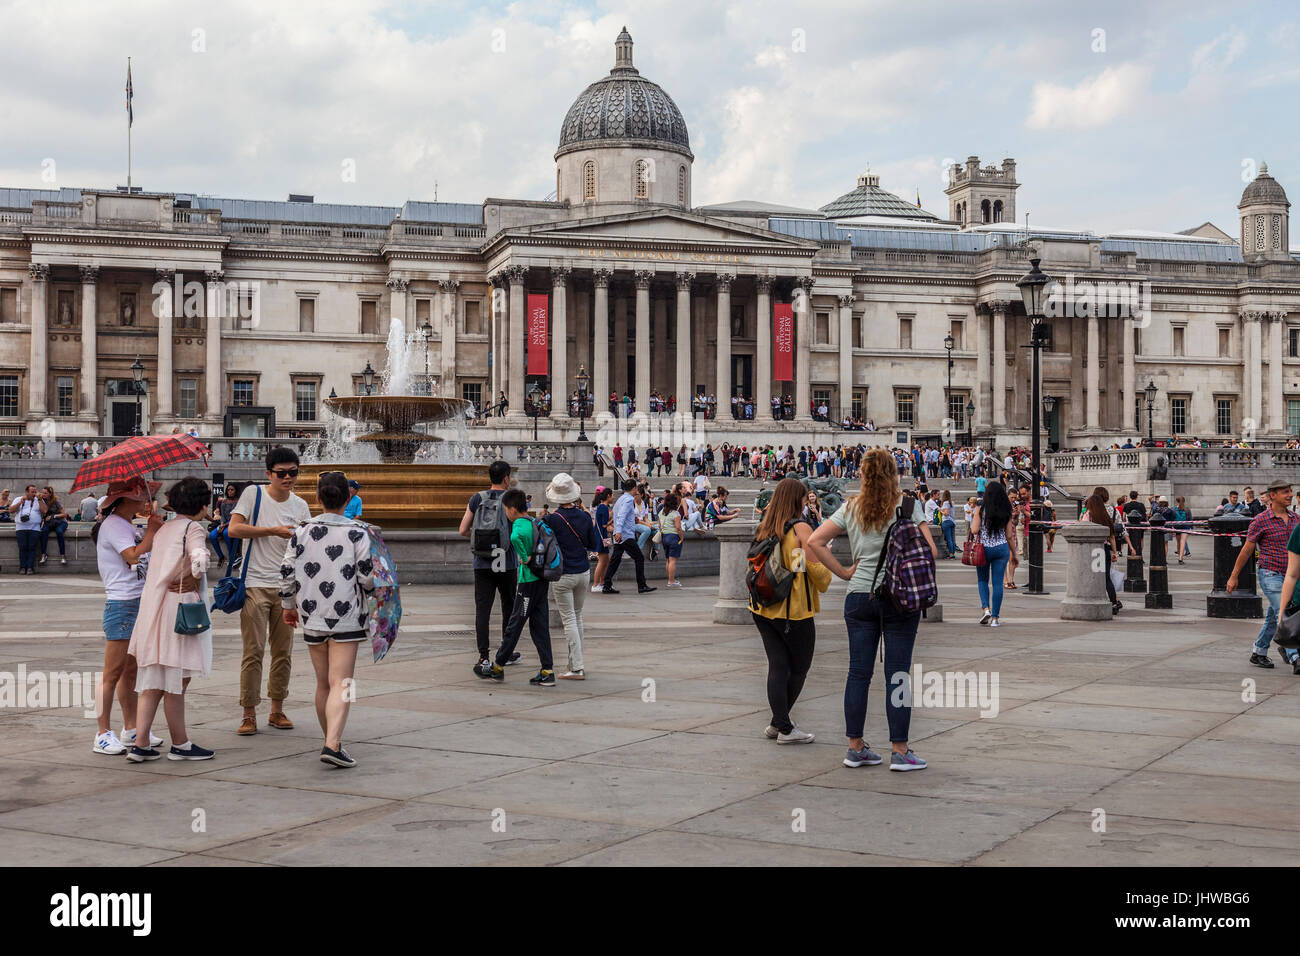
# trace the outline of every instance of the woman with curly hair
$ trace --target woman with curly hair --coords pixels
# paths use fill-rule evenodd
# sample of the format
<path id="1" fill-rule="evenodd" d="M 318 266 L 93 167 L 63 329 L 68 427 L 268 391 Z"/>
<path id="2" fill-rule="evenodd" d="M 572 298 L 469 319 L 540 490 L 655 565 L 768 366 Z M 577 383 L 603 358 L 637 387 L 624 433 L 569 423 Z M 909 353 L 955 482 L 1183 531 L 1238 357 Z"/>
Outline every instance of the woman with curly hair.
<path id="1" fill-rule="evenodd" d="M 910 671 L 913 648 L 921 612 L 899 613 L 890 602 L 878 600 L 873 594 L 883 575 L 880 558 L 903 502 L 896 462 L 886 449 L 874 448 L 862 458 L 860 492 L 847 501 L 807 539 L 806 548 L 813 559 L 827 566 L 834 575 L 849 582 L 844 611 L 848 633 L 850 658 L 844 697 L 846 732 L 850 744 L 843 764 L 850 767 L 881 764 L 883 758 L 871 750 L 863 736 L 869 689 L 876 654 L 883 637 L 884 663 L 888 687 Z M 924 769 L 927 764 L 908 747 L 911 700 L 891 692 L 887 697 L 886 710 L 892 746 L 889 769 L 899 771 Z M 913 499 L 909 509 L 902 509 L 902 519 L 916 522 L 936 558 L 937 552 L 921 506 Z M 853 563 L 846 569 L 830 550 L 831 540 L 847 532 Z"/>

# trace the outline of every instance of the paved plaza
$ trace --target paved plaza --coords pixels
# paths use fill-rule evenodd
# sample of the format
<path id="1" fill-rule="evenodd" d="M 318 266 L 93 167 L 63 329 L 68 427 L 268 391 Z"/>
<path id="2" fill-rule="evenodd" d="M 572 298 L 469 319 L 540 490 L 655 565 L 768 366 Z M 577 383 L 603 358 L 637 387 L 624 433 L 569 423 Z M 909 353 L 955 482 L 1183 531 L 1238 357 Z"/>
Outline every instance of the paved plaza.
<path id="1" fill-rule="evenodd" d="M 780 746 L 766 739 L 765 657 L 754 627 L 711 624 L 716 581 L 689 578 L 683 590 L 588 597 L 587 682 L 563 682 L 551 689 L 528 687 L 537 662 L 525 637 L 524 660 L 499 687 L 474 678 L 471 587 L 406 587 L 403 632 L 388 661 L 358 664 L 358 696 L 343 740 L 360 765 L 345 772 L 319 763 L 320 735 L 309 698 L 314 685 L 306 648 L 297 643 L 288 712 L 297 728 L 237 737 L 238 620 L 216 614 L 214 672 L 187 695 L 192 736 L 218 754 L 210 762 L 139 764 L 91 753 L 94 725 L 79 708 L 0 709 L 0 865 L 672 864 L 1277 865 L 1300 861 L 1300 681 L 1287 666 L 1265 671 L 1245 663 L 1258 622 L 1207 620 L 1208 548 L 1200 542 L 1189 566 L 1171 568 L 1174 611 L 1146 611 L 1134 595 L 1114 623 L 1066 623 L 1057 618 L 1065 572 L 1063 545 L 1048 557 L 1047 598 L 1008 592 L 1002 629 L 979 628 L 974 571 L 941 561 L 942 623 L 922 623 L 914 659 L 924 670 L 984 672 L 998 677 L 998 715 L 981 719 L 979 707 L 916 709 L 911 744 L 930 764 L 923 773 L 844 767 L 842 694 L 847 661 L 842 582 L 835 582 L 818 619 L 818 654 L 793 717 L 818 737 L 813 745 Z M 102 667 L 101 588 L 97 577 L 44 575 L 0 580 L 0 672 L 97 671 Z M 876 665 L 866 739 L 887 755 L 883 678 Z M 1255 682 L 1254 700 L 1242 700 L 1244 679 Z M 564 665 L 563 634 L 555 632 L 557 662 Z"/>

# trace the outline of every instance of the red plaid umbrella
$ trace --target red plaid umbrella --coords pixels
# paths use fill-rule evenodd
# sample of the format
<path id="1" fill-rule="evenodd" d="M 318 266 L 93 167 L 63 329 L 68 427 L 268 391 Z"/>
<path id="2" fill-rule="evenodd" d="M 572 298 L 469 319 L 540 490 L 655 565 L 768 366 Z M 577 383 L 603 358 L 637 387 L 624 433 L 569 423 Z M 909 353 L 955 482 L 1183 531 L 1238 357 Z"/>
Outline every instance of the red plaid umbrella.
<path id="1" fill-rule="evenodd" d="M 209 449 L 203 442 L 187 434 L 176 434 L 137 436 L 123 441 L 82 465 L 70 490 L 73 492 L 118 480 L 126 480 L 169 465 L 190 460 L 203 459 L 206 466 Z"/>

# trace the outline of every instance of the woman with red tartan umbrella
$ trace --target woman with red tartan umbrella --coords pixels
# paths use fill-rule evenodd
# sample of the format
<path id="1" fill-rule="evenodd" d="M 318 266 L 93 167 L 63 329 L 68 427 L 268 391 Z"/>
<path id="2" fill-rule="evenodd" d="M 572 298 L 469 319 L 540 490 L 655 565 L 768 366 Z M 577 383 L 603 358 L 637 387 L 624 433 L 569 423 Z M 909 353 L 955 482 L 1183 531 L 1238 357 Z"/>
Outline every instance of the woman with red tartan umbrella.
<path id="1" fill-rule="evenodd" d="M 186 434 L 139 436 L 126 439 L 82 465 L 70 490 L 72 492 L 115 481 L 128 481 L 149 471 L 164 468 L 172 464 L 199 459 L 206 461 L 211 451 L 202 441 Z"/>

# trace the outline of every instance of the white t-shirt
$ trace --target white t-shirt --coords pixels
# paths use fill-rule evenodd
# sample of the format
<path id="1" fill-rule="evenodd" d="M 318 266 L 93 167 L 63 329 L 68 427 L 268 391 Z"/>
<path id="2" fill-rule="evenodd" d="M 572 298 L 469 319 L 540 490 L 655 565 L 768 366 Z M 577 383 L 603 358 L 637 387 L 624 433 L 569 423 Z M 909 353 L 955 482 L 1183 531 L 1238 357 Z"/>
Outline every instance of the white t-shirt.
<path id="1" fill-rule="evenodd" d="M 266 537 L 243 539 L 243 548 L 248 561 L 247 587 L 281 587 L 280 565 L 284 552 L 284 539 Z M 295 526 L 310 519 L 309 509 L 304 499 L 291 493 L 284 502 L 276 502 L 263 486 L 260 507 L 255 525 L 262 528 L 283 525 Z M 245 521 L 252 523 L 256 502 L 256 485 L 249 485 L 242 493 L 232 513 L 241 515 Z"/>
<path id="2" fill-rule="evenodd" d="M 697 494 L 706 491 L 709 487 L 709 481 L 706 475 L 701 473 L 694 480 L 694 487 Z"/>
<path id="3" fill-rule="evenodd" d="M 133 600 L 140 597 L 143 591 L 148 555 L 142 556 L 138 565 L 132 568 L 121 557 L 122 552 L 137 545 L 143 535 L 131 522 L 119 515 L 113 514 L 105 518 L 99 529 L 96 546 L 98 570 L 105 588 L 106 598 L 111 601 Z"/>
<path id="4" fill-rule="evenodd" d="M 20 499 L 20 506 L 13 514 L 13 520 L 17 530 L 39 530 L 42 522 L 41 507 L 41 501 L 38 497 L 30 500 Z"/>

